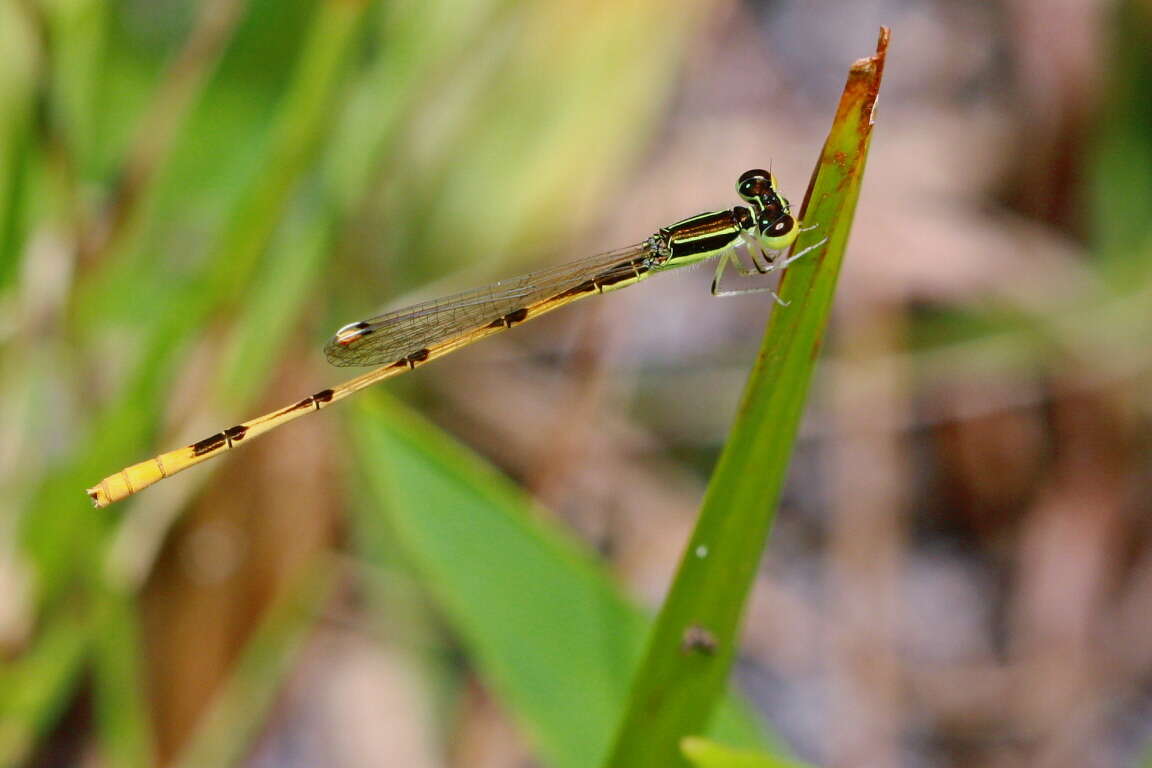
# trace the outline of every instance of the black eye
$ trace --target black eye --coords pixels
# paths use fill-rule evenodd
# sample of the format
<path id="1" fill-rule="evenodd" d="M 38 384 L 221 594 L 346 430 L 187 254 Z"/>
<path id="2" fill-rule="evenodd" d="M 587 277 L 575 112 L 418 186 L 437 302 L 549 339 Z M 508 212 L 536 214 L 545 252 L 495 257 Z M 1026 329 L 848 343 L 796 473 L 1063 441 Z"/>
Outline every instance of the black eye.
<path id="1" fill-rule="evenodd" d="M 739 178 L 737 183 L 742 184 L 746 181 L 753 179 L 757 179 L 767 180 L 770 175 L 768 172 L 762 169 L 752 169 L 743 173 Z"/>
<path id="2" fill-rule="evenodd" d="M 793 227 L 794 221 L 790 216 L 786 216 L 773 223 L 769 229 L 769 234 L 773 236 L 781 236 L 787 234 Z"/>
<path id="3" fill-rule="evenodd" d="M 738 180 L 737 189 L 739 195 L 745 199 L 749 199 L 773 193 L 769 174 L 765 171 L 758 169 L 753 169 L 742 174 Z"/>

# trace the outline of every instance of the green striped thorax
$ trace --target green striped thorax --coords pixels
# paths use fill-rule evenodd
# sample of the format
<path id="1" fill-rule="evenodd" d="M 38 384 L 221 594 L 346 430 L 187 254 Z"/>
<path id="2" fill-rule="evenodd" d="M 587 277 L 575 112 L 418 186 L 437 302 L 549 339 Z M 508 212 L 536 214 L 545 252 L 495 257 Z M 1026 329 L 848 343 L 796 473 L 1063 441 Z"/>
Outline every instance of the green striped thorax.
<path id="1" fill-rule="evenodd" d="M 739 240 L 754 241 L 766 251 L 781 251 L 790 246 L 800 232 L 787 200 L 778 191 L 776 179 L 769 171 L 754 169 L 745 172 L 739 178 L 736 186 L 738 194 L 749 206 L 735 206 L 729 210 L 699 214 L 660 229 L 650 240 L 654 255 L 651 265 L 656 270 L 668 269 L 710 259 L 735 246 Z"/>

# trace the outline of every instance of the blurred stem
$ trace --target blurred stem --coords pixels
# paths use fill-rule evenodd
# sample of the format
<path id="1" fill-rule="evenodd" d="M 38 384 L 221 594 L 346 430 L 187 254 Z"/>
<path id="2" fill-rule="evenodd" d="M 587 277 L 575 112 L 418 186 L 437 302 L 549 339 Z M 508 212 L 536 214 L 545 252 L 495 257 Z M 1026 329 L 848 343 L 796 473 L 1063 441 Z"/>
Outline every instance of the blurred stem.
<path id="1" fill-rule="evenodd" d="M 1107 47 L 1110 57 L 1110 86 L 1102 114 L 1100 134 L 1096 140 L 1091 190 L 1096 246 L 1112 285 L 1125 292 L 1131 289 L 1135 277 L 1142 283 L 1149 279 L 1152 260 L 1138 248 L 1152 236 L 1148 214 L 1152 207 L 1152 175 L 1146 171 L 1152 166 L 1152 56 L 1152 12 L 1147 3 L 1125 0 L 1118 4 L 1112 29 L 1112 45 Z"/>
<path id="2" fill-rule="evenodd" d="M 139 634 L 138 615 L 131 593 L 108 585 L 101 597 L 105 611 L 102 624 L 93 634 L 94 646 L 94 695 L 102 764 L 111 768 L 147 768 L 154 763 L 154 747 L 152 721 L 146 698 L 142 668 L 144 656 Z"/>
<path id="3" fill-rule="evenodd" d="M 86 650 L 94 632 L 98 632 L 101 626 L 99 621 L 82 601 L 75 601 L 64 610 L 46 618 L 34 644 L 18 659 L 0 668 L 0 764 L 3 768 L 26 765 L 28 753 L 56 721 L 59 713 L 64 708 L 80 674 Z"/>
<path id="4" fill-rule="evenodd" d="M 61 45 L 57 39 L 58 27 L 48 8 L 36 0 L 18 0 L 17 5 L 23 10 L 34 42 L 37 90 L 33 93 L 33 135 L 41 146 L 48 177 L 54 189 L 65 225 L 75 242 L 79 242 L 86 226 L 80 200 L 77 158 L 73 132 L 65 116 L 65 109 L 62 102 Z"/>
<path id="5" fill-rule="evenodd" d="M 22 258 L 27 225 L 26 216 L 35 143 L 33 127 L 38 60 L 30 21 L 15 3 L 1 2 L 0 7 L 0 45 L 6 53 L 5 68 L 0 76 L 0 294 L 14 277 Z"/>
<path id="6" fill-rule="evenodd" d="M 269 242 L 295 184 L 328 131 L 323 124 L 329 121 L 344 62 L 355 39 L 359 21 L 366 4 L 363 0 L 330 0 L 322 5 L 296 69 L 296 75 L 278 120 L 259 176 L 236 206 L 224 232 L 210 255 L 208 272 L 213 294 L 220 303 L 235 300 L 252 275 L 262 250 Z M 224 263 L 229 264 L 227 269 L 217 268 Z"/>
<path id="7" fill-rule="evenodd" d="M 264 723 L 268 710 L 291 670 L 325 601 L 331 593 L 338 575 L 337 561 L 326 555 L 320 555 L 302 565 L 298 574 L 285 585 L 258 621 L 255 631 L 245 645 L 231 675 L 215 697 L 189 742 L 175 759 L 166 762 L 179 768 L 238 765 L 242 756 L 250 750 L 253 739 Z"/>
<path id="8" fill-rule="evenodd" d="M 196 24 L 183 47 L 170 64 L 147 111 L 141 118 L 107 205 L 106 218 L 101 227 L 90 229 L 81 245 L 82 263 L 90 263 L 118 247 L 131 233 L 141 217 L 154 190 L 155 181 L 166 162 L 191 108 L 198 100 L 210 75 L 218 64 L 225 46 L 232 38 L 237 22 L 242 16 L 248 0 L 207 0 L 203 4 Z"/>

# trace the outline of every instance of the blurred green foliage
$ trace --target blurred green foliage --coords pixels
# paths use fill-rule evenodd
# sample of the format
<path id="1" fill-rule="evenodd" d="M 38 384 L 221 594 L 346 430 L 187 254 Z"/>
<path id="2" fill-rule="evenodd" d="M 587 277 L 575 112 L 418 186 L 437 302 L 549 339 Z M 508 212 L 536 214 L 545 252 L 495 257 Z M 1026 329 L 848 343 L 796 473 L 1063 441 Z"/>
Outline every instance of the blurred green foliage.
<path id="1" fill-rule="evenodd" d="M 38 748 L 82 690 L 92 697 L 95 720 L 90 747 L 106 765 L 149 765 L 156 747 L 141 671 L 145 652 L 136 595 L 153 561 L 143 552 L 126 571 L 117 553 L 128 527 L 165 506 L 169 526 L 215 473 L 208 468 L 168 481 L 172 490 L 93 513 L 82 489 L 122 465 L 195 436 L 188 430 L 248 413 L 286 359 L 318 344 L 334 327 L 414 285 L 467 269 L 488 278 L 514 269 L 586 226 L 604 192 L 625 174 L 671 87 L 685 36 L 700 10 L 692 0 L 619 4 L 320 0 L 301 2 L 210 0 L 202 4 L 101 3 L 96 0 L 3 0 L 0 4 L 0 47 L 8 58 L 0 73 L 0 296 L 5 338 L 0 354 L 0 392 L 9 457 L 0 477 L 6 509 L 0 534 L 28 578 L 21 605 L 27 628 L 7 638 L 9 659 L 0 670 L 0 765 L 20 765 Z M 543 754 L 559 765 L 594 765 L 609 735 L 644 628 L 642 617 L 591 559 L 549 526 L 529 521 L 535 512 L 443 437 L 382 396 L 375 409 L 360 407 L 354 441 L 340 448 L 359 465 L 368 495 L 343 500 L 357 520 L 356 558 L 396 557 L 377 548 L 384 512 L 434 596 Z M 332 575 L 333 563 L 321 563 L 267 613 L 181 760 L 190 765 L 230 763 L 243 754 Z M 744 744 L 756 741 L 746 716 L 730 715 L 722 729 Z M 412 517 L 432 498 L 453 515 Z"/>
<path id="2" fill-rule="evenodd" d="M 696 768 L 804 768 L 801 763 L 762 753 L 736 750 L 709 740 L 695 737 L 689 737 L 682 740 L 681 747 L 684 754 Z"/>
<path id="3" fill-rule="evenodd" d="M 375 393 L 360 410 L 353 435 L 363 464 L 358 470 L 375 508 L 388 514 L 361 516 L 361 546 L 376 562 L 397 546 L 407 552 L 425 587 L 483 670 L 487 681 L 512 710 L 549 766 L 601 766 L 624 704 L 649 623 L 643 613 L 618 588 L 585 549 L 546 521 L 520 491 L 383 393 Z M 758 729 L 738 705 L 730 702 L 715 727 L 727 740 L 742 744 L 758 744 Z M 381 472 L 377 457 L 390 456 Z"/>

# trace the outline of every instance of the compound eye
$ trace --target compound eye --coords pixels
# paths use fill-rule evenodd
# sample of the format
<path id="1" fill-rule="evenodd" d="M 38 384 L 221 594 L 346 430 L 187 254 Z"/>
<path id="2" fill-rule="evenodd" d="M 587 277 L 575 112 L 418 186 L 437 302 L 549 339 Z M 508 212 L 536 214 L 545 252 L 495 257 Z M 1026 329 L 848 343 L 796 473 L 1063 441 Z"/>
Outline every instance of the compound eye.
<path id="1" fill-rule="evenodd" d="M 793 229 L 794 223 L 794 219 L 789 216 L 785 216 L 774 223 L 770 226 L 766 234 L 772 237 L 778 237 L 786 235 Z"/>
<path id="2" fill-rule="evenodd" d="M 792 244 L 799 233 L 795 219 L 789 215 L 784 215 L 771 222 L 763 222 L 760 236 L 763 243 L 769 248 L 775 250 L 781 250 Z"/>
<path id="3" fill-rule="evenodd" d="M 772 194 L 774 190 L 770 173 L 760 169 L 754 169 L 745 172 L 739 178 L 737 185 L 737 192 L 744 199 L 750 201 L 755 198 Z"/>

